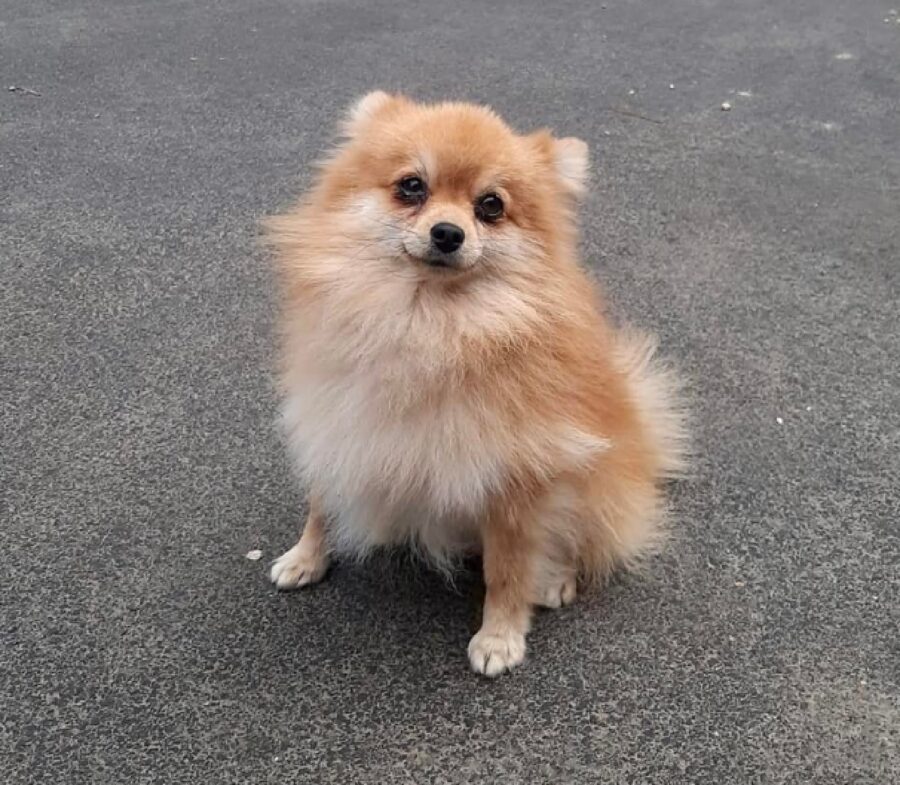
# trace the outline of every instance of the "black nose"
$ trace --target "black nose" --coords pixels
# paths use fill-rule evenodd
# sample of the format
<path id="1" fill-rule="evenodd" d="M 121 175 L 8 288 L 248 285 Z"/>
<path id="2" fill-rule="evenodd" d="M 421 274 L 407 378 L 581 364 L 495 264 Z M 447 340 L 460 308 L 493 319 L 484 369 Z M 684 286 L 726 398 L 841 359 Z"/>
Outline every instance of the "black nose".
<path id="1" fill-rule="evenodd" d="M 465 234 L 462 228 L 454 224 L 445 222 L 434 224 L 430 231 L 432 243 L 437 249 L 444 253 L 451 253 L 457 250 L 463 243 L 465 238 Z"/>

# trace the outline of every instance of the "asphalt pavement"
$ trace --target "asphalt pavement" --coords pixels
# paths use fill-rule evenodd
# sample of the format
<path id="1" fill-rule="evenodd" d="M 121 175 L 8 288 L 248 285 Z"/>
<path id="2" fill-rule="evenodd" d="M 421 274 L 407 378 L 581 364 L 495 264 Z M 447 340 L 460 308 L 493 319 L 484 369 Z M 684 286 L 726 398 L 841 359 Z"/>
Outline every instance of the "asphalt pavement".
<path id="1" fill-rule="evenodd" d="M 900 780 L 900 25 L 893 0 L 624 0 L 385 2 L 5 0 L 0 8 L 0 772 L 7 783 L 711 783 L 886 784 Z M 325 583 L 301 594 L 277 594 L 266 580 L 267 563 L 292 543 L 302 518 L 303 492 L 291 478 L 275 426 L 273 278 L 257 225 L 303 189 L 346 104 L 375 87 L 488 102 L 520 129 L 548 126 L 586 140 L 593 151 L 593 186 L 582 211 L 584 254 L 619 318 L 657 331 L 664 351 L 688 376 L 695 458 L 692 477 L 671 487 L 675 539 L 641 576 L 625 576 L 569 608 L 537 617 L 525 667 L 492 683 L 469 673 L 465 653 L 482 591 L 477 571 L 461 575 L 455 587 L 396 556 L 337 566 Z"/>

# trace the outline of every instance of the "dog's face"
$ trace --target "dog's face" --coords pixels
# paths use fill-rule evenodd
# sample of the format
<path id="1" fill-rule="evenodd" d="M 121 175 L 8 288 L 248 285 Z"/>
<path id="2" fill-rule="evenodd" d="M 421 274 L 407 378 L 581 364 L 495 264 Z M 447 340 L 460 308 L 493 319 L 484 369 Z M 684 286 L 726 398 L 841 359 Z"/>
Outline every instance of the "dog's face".
<path id="1" fill-rule="evenodd" d="M 519 269 L 553 253 L 554 239 L 566 233 L 572 223 L 571 206 L 583 189 L 587 166 L 587 145 L 576 139 L 555 139 L 546 131 L 524 136 L 515 133 L 487 108 L 464 104 L 423 105 L 378 91 L 364 97 L 352 110 L 345 124 L 346 143 L 325 167 L 322 192 L 326 210 L 339 217 L 338 230 L 360 249 L 354 261 L 363 269 L 373 263 L 428 279 Z"/>

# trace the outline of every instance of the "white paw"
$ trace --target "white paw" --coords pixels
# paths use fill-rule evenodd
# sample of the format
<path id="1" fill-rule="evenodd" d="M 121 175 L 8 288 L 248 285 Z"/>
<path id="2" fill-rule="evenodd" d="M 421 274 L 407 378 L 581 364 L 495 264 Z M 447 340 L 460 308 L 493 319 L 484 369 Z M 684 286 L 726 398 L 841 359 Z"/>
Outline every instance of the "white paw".
<path id="1" fill-rule="evenodd" d="M 495 631 L 487 631 L 482 628 L 471 640 L 468 647 L 468 655 L 472 669 L 476 672 L 490 677 L 494 677 L 522 663 L 525 655 L 525 638 L 524 634 L 511 630 Z"/>
<path id="2" fill-rule="evenodd" d="M 570 604 L 576 598 L 577 590 L 577 585 L 574 577 L 570 577 L 560 581 L 549 583 L 539 588 L 536 603 L 542 607 L 547 608 L 558 608 Z"/>
<path id="3" fill-rule="evenodd" d="M 280 591 L 298 588 L 319 582 L 324 577 L 329 565 L 329 560 L 326 554 L 312 553 L 300 543 L 297 544 L 277 559 L 272 565 L 270 572 L 270 579 Z"/>

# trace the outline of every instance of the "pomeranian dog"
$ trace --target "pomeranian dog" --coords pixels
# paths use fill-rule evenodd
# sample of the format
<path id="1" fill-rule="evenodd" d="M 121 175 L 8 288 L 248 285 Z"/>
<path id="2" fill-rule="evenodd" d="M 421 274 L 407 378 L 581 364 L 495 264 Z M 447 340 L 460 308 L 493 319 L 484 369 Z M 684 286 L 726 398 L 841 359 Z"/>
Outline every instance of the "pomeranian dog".
<path id="1" fill-rule="evenodd" d="M 402 96 L 373 91 L 353 107 L 343 125 L 342 140 L 299 206 L 267 223 L 276 252 L 282 293 L 280 390 L 283 396 L 283 424 L 292 460 L 309 493 L 309 515 L 299 541 L 272 565 L 271 580 L 283 590 L 321 581 L 334 555 L 366 553 L 379 546 L 407 544 L 439 569 L 448 570 L 465 554 L 481 553 L 486 591 L 481 626 L 467 647 L 472 669 L 492 677 L 522 663 L 533 606 L 555 608 L 571 602 L 579 589 L 639 560 L 661 540 L 664 480 L 682 466 L 682 425 L 672 377 L 655 363 L 652 339 L 611 329 L 577 257 L 575 211 L 589 171 L 587 146 L 575 138 L 556 138 L 546 130 L 520 136 L 488 108 L 461 103 L 420 104 Z"/>

